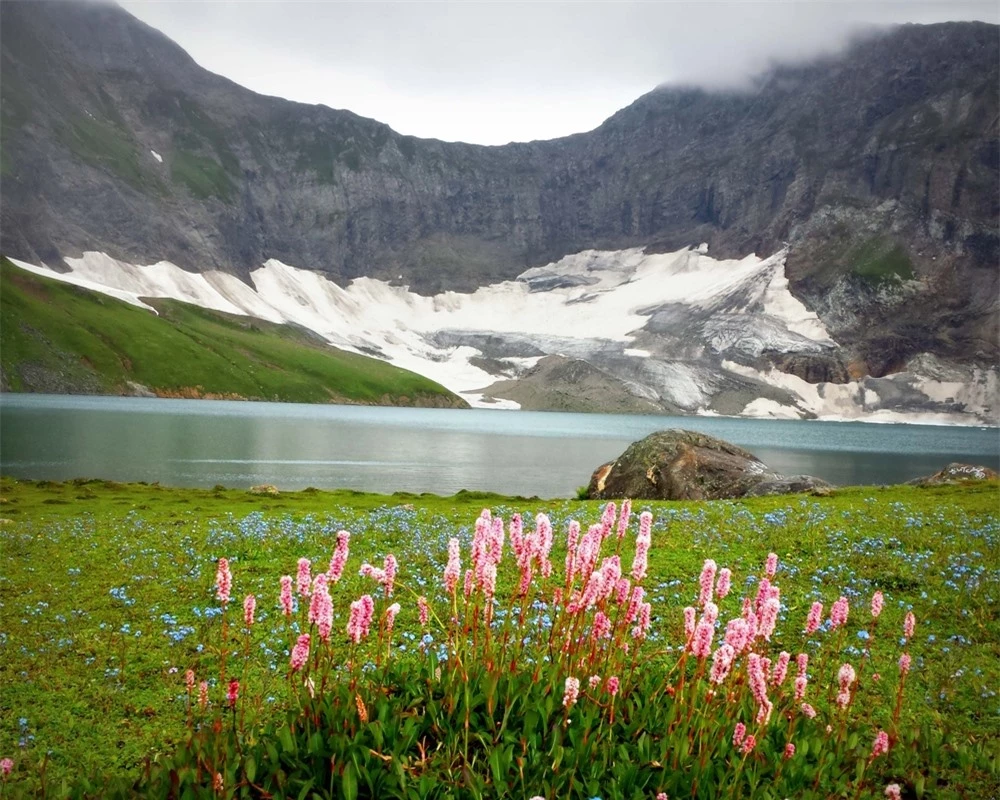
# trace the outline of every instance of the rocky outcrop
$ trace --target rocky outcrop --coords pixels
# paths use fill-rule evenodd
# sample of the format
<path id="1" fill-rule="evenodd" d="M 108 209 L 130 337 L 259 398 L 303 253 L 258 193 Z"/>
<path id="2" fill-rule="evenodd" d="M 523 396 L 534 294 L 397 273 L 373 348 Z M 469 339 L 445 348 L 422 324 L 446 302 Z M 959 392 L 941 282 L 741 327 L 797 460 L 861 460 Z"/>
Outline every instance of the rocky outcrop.
<path id="1" fill-rule="evenodd" d="M 629 446 L 619 458 L 598 468 L 593 474 L 588 489 L 588 498 L 595 499 L 634 498 L 672 500 L 704 500 L 727 499 L 758 495 L 809 492 L 827 494 L 834 488 L 823 480 L 809 476 L 784 477 L 774 472 L 751 453 L 725 441 L 693 431 L 673 429 L 655 433 Z"/>
<path id="2" fill-rule="evenodd" d="M 190 270 L 220 269 L 244 276 L 270 258 L 322 272 L 342 283 L 362 275 L 403 281 L 422 292 L 473 289 L 580 250 L 647 246 L 665 251 L 705 241 L 719 257 L 772 254 L 789 242 L 788 273 L 794 293 L 820 315 L 835 339 L 848 347 L 856 374 L 886 375 L 920 352 L 982 363 L 997 363 L 1000 158 L 996 80 L 1000 56 L 996 26 L 979 23 L 903 26 L 857 42 L 845 53 L 813 64 L 775 68 L 745 92 L 716 92 L 670 87 L 652 91 L 589 133 L 546 142 L 484 147 L 401 136 L 383 124 L 345 112 L 260 96 L 198 67 L 177 45 L 115 6 L 93 3 L 2 3 L 2 201 L 0 208 L 0 251 L 57 267 L 63 257 L 95 249 L 136 264 L 168 260 Z M 786 368 L 809 379 L 842 380 L 837 364 L 793 362 Z"/>
<path id="3" fill-rule="evenodd" d="M 997 471 L 985 466 L 964 464 L 955 462 L 948 465 L 933 475 L 915 479 L 908 482 L 908 485 L 923 486 L 934 486 L 993 480 L 997 480 L 999 476 Z"/>

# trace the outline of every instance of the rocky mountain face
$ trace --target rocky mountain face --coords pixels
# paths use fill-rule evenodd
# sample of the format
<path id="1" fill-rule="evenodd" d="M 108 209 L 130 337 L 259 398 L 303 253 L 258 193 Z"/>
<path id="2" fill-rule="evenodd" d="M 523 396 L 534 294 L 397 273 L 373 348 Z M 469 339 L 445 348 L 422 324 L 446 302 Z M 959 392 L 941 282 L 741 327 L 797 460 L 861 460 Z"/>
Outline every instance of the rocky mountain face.
<path id="1" fill-rule="evenodd" d="M 486 147 L 401 136 L 383 124 L 341 111 L 258 95 L 202 69 L 174 43 L 113 5 L 7 2 L 0 5 L 2 129 L 0 133 L 0 248 L 9 256 L 62 269 L 62 258 L 97 250 L 131 263 L 171 262 L 191 271 L 221 270 L 244 278 L 269 259 L 320 272 L 342 285 L 361 275 L 407 283 L 417 292 L 470 291 L 582 250 L 639 247 L 664 252 L 704 241 L 719 258 L 771 253 L 790 245 L 785 262 L 792 293 L 815 312 L 842 349 L 836 354 L 777 352 L 772 366 L 812 382 L 842 382 L 894 373 L 922 352 L 969 365 L 997 363 L 1000 187 L 997 80 L 1000 63 L 998 27 L 975 22 L 901 27 L 859 42 L 838 56 L 803 66 L 777 68 L 740 93 L 661 87 L 587 133 L 550 141 Z"/>

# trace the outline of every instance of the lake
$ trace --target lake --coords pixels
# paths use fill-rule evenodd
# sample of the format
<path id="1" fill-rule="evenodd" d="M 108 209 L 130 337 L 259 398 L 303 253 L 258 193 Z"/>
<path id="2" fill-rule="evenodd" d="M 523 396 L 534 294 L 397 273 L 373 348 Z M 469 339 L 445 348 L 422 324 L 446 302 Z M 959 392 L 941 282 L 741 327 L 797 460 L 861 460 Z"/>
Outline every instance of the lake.
<path id="1" fill-rule="evenodd" d="M 701 431 L 747 448 L 779 473 L 812 474 L 838 485 L 897 483 L 935 472 L 952 460 L 996 466 L 1000 460 L 1000 434 L 996 428 L 543 412 L 398 408 L 107 397 L 4 394 L 0 398 L 0 471 L 15 477 L 58 480 L 80 477 L 201 487 L 244 487 L 267 482 L 282 489 L 345 488 L 388 493 L 399 491 L 451 494 L 463 488 L 542 497 L 572 497 L 597 466 L 618 456 L 628 444 L 658 429 L 681 427 Z"/>

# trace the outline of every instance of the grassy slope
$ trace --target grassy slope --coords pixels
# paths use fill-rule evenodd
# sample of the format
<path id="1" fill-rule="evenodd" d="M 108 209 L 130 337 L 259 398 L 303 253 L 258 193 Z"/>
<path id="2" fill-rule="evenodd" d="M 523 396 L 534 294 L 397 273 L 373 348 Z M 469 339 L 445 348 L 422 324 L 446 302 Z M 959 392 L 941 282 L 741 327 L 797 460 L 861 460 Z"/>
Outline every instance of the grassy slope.
<path id="1" fill-rule="evenodd" d="M 17 758 L 16 785 L 29 794 L 39 784 L 39 762 L 50 749 L 45 781 L 55 787 L 63 776 L 134 772 L 143 755 L 167 751 L 182 731 L 184 669 L 212 674 L 220 620 L 205 617 L 213 605 L 214 559 L 226 554 L 233 562 L 235 598 L 253 591 L 260 601 L 252 648 L 252 691 L 281 697 L 286 645 L 280 615 L 275 610 L 279 575 L 292 573 L 301 555 L 325 567 L 339 527 L 353 532 L 348 568 L 335 596 L 336 630 L 343 629 L 347 601 L 372 588 L 357 575 L 358 564 L 395 552 L 400 559 L 400 631 L 419 631 L 408 585 L 435 599 L 449 535 L 462 537 L 464 565 L 474 517 L 485 504 L 501 515 L 550 513 L 556 532 L 553 562 L 562 563 L 567 519 L 591 523 L 599 517 L 600 503 L 513 498 L 467 493 L 449 497 L 308 491 L 268 498 L 237 491 L 184 490 L 93 481 L 56 484 L 4 481 L 0 485 L 0 572 L 0 712 L 0 755 Z M 904 713 L 911 724 L 932 726 L 953 743 L 976 741 L 996 751 L 1000 744 L 1000 517 L 996 482 L 967 487 L 846 489 L 829 498 L 775 497 L 730 502 L 649 504 L 655 516 L 648 588 L 653 607 L 653 650 L 680 638 L 682 608 L 696 596 L 699 567 L 708 556 L 734 571 L 735 594 L 723 603 L 723 620 L 738 613 L 741 590 L 771 550 L 782 558 L 778 578 L 787 615 L 774 645 L 792 650 L 801 646 L 800 626 L 812 599 L 821 598 L 826 607 L 843 591 L 852 599 L 844 660 L 858 661 L 856 631 L 868 625 L 867 601 L 875 587 L 886 592 L 886 608 L 880 620 L 875 669 L 893 676 L 903 615 L 911 607 L 919 619 Z M 997 775 L 937 767 L 922 754 L 929 797 L 985 797 Z M 868 685 L 862 702 L 875 724 L 885 725 L 894 679 Z M 500 581 L 510 587 L 509 564 Z"/>
<path id="2" fill-rule="evenodd" d="M 419 375 L 370 358 L 337 350 L 293 327 L 209 311 L 175 301 L 150 301 L 159 309 L 159 316 L 106 296 L 27 273 L 4 260 L 0 272 L 0 362 L 11 391 L 49 391 L 117 394 L 126 390 L 126 381 L 138 382 L 163 395 L 192 396 L 206 395 L 300 402 L 345 402 L 461 406 L 462 401 L 439 385 Z"/>

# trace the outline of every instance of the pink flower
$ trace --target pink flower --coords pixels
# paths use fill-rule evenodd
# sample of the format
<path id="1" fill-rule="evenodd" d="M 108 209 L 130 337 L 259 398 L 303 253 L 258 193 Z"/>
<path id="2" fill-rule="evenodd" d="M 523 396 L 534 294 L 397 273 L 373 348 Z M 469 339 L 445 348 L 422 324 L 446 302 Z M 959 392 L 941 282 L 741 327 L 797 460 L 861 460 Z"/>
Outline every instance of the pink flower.
<path id="1" fill-rule="evenodd" d="M 806 675 L 809 657 L 807 653 L 800 653 L 797 657 L 797 675 L 805 677 Z"/>
<path id="2" fill-rule="evenodd" d="M 230 708 L 234 708 L 238 700 L 240 684 L 236 678 L 231 678 L 229 682 L 227 693 L 227 700 Z"/>
<path id="3" fill-rule="evenodd" d="M 760 706 L 764 706 L 768 702 L 767 697 L 767 683 L 765 670 L 760 656 L 755 653 L 750 653 L 747 658 L 747 669 L 750 687 L 754 697 Z"/>
<path id="4" fill-rule="evenodd" d="M 744 754 L 749 754 L 754 748 L 756 744 L 756 740 L 754 735 L 750 734 L 744 739 L 743 744 L 740 751 Z"/>
<path id="5" fill-rule="evenodd" d="M 684 626 L 686 638 L 688 641 L 692 640 L 695 631 L 696 623 L 696 609 L 690 606 L 685 608 L 683 612 L 684 616 Z"/>
<path id="6" fill-rule="evenodd" d="M 656 796 L 655 795 L 655 800 L 669 800 L 669 795 L 665 792 L 658 792 Z"/>
<path id="7" fill-rule="evenodd" d="M 780 609 L 780 600 L 772 596 L 767 599 L 764 604 L 759 622 L 758 631 L 758 635 L 762 636 L 768 642 L 775 629 Z"/>
<path id="8" fill-rule="evenodd" d="M 806 717 L 811 719 L 815 718 L 817 713 L 811 705 L 807 703 L 803 703 L 800 708 L 802 712 Z"/>
<path id="9" fill-rule="evenodd" d="M 887 733 L 881 729 L 876 735 L 873 743 L 872 754 L 872 758 L 875 758 L 888 752 L 889 748 L 889 741 Z"/>
<path id="10" fill-rule="evenodd" d="M 814 602 L 811 607 L 806 622 L 805 633 L 810 635 L 818 629 L 821 623 L 823 615 L 823 605 L 819 602 Z"/>
<path id="11" fill-rule="evenodd" d="M 511 518 L 509 528 L 509 534 L 512 548 L 516 557 L 520 560 L 525 550 L 526 545 L 523 533 L 523 524 L 521 515 L 518 513 L 514 513 Z"/>
<path id="12" fill-rule="evenodd" d="M 572 677 L 567 677 L 565 681 L 565 685 L 563 701 L 563 706 L 568 709 L 577 702 L 580 688 L 580 683 L 579 679 Z"/>
<path id="13" fill-rule="evenodd" d="M 848 616 L 849 604 L 846 597 L 842 596 L 832 605 L 830 617 L 831 625 L 831 629 L 836 629 L 846 624 Z"/>
<path id="14" fill-rule="evenodd" d="M 342 576 L 345 568 L 349 552 L 349 547 L 350 533 L 345 530 L 342 530 L 337 533 L 337 544 L 334 551 L 327 574 L 329 583 L 337 583 Z"/>
<path id="15" fill-rule="evenodd" d="M 14 764 L 13 760 L 10 758 L 3 758 L 0 762 L 0 772 L 5 780 L 9 776 L 12 771 Z"/>
<path id="16" fill-rule="evenodd" d="M 711 559 L 705 560 L 699 581 L 700 585 L 699 601 L 699 605 L 703 606 L 710 600 L 712 596 L 717 568 L 716 562 Z"/>
<path id="17" fill-rule="evenodd" d="M 744 740 L 746 733 L 746 727 L 742 722 L 738 722 L 734 728 L 733 739 L 733 745 L 738 748 Z"/>
<path id="18" fill-rule="evenodd" d="M 417 600 L 420 626 L 427 628 L 429 620 L 429 608 L 428 603 L 425 597 L 420 596 Z"/>
<path id="19" fill-rule="evenodd" d="M 889 800 L 901 800 L 901 787 L 897 784 L 893 783 L 886 786 L 884 793 L 885 797 Z"/>
<path id="20" fill-rule="evenodd" d="M 644 511 L 640 516 L 640 523 L 632 569 L 632 577 L 635 582 L 641 582 L 646 575 L 648 567 L 648 552 L 651 545 L 651 534 L 652 516 L 650 512 Z"/>
<path id="21" fill-rule="evenodd" d="M 319 638 L 325 643 L 329 642 L 333 624 L 333 603 L 327 587 L 326 575 L 322 574 L 316 577 L 314 592 L 310 606 L 310 619 L 317 625 Z"/>
<path id="22" fill-rule="evenodd" d="M 346 629 L 347 634 L 354 644 L 358 644 L 369 632 L 374 610 L 374 600 L 367 594 L 350 604 L 350 614 Z"/>
<path id="23" fill-rule="evenodd" d="M 643 599 L 645 595 L 645 590 L 640 586 L 633 586 L 628 609 L 625 618 L 625 624 L 630 624 L 638 618 L 642 605 Z"/>
<path id="24" fill-rule="evenodd" d="M 872 617 L 877 619 L 880 615 L 883 609 L 884 601 L 883 593 L 880 591 L 876 591 L 873 595 L 871 601 L 871 611 Z"/>
<path id="25" fill-rule="evenodd" d="M 906 614 L 904 621 L 904 635 L 906 639 L 912 638 L 915 628 L 915 617 L 912 611 Z"/>
<path id="26" fill-rule="evenodd" d="M 856 680 L 856 674 L 854 669 L 849 663 L 845 663 L 839 668 L 838 675 L 839 686 L 841 691 L 848 691 Z"/>
<path id="27" fill-rule="evenodd" d="M 772 686 L 779 686 L 784 682 L 790 660 L 790 654 L 782 650 L 777 660 L 771 680 Z"/>
<path id="28" fill-rule="evenodd" d="M 710 625 L 714 626 L 718 618 L 719 612 L 718 606 L 709 600 L 704 606 L 703 617 Z"/>
<path id="29" fill-rule="evenodd" d="M 444 573 L 444 583 L 446 591 L 450 594 L 454 595 L 461 572 L 460 557 L 460 544 L 458 538 L 450 538 L 448 546 L 448 561 Z"/>
<path id="30" fill-rule="evenodd" d="M 759 706 L 755 721 L 759 725 L 766 725 L 769 723 L 773 710 L 773 703 L 767 699 L 765 703 Z"/>
<path id="31" fill-rule="evenodd" d="M 592 636 L 595 641 L 609 637 L 611 632 L 611 620 L 601 611 L 597 611 L 595 614 L 592 629 Z"/>
<path id="32" fill-rule="evenodd" d="M 286 617 L 290 617 L 293 612 L 293 603 L 292 586 L 293 580 L 291 576 L 283 576 L 280 580 L 281 585 L 280 604 Z"/>
<path id="33" fill-rule="evenodd" d="M 716 596 L 721 600 L 727 596 L 731 589 L 731 581 L 732 575 L 731 570 L 727 568 L 724 568 L 719 571 L 716 589 Z"/>
<path id="34" fill-rule="evenodd" d="M 580 533 L 580 526 L 579 522 L 575 520 L 571 520 L 568 525 L 567 542 L 567 553 L 565 562 L 566 566 L 565 577 L 565 586 L 570 587 L 577 570 L 576 559 L 576 554 Z"/>
<path id="35" fill-rule="evenodd" d="M 620 682 L 618 676 L 609 676 L 606 682 L 606 690 L 613 698 L 618 694 L 620 687 Z M 625 503 L 628 503 L 627 499 Z"/>
<path id="36" fill-rule="evenodd" d="M 216 578 L 217 596 L 218 600 L 224 605 L 228 603 L 230 599 L 232 580 L 232 575 L 229 567 L 228 560 L 224 557 L 219 557 Z"/>
<path id="37" fill-rule="evenodd" d="M 624 605 L 628 602 L 631 589 L 631 582 L 627 577 L 623 577 L 618 580 L 615 589 L 615 600 L 618 605 Z"/>
<path id="38" fill-rule="evenodd" d="M 395 619 L 401 609 L 400 603 L 393 603 L 386 611 L 385 619 L 386 621 L 386 631 L 392 631 L 393 629 Z"/>
<path id="39" fill-rule="evenodd" d="M 787 760 L 791 759 L 794 755 L 796 747 L 793 743 L 790 742 L 786 744 L 784 752 L 784 758 Z"/>
<path id="40" fill-rule="evenodd" d="M 608 502 L 605 507 L 602 517 L 601 524 L 601 535 L 602 539 L 607 537 L 611 532 L 614 526 L 615 520 L 617 516 L 617 510 L 615 502 Z"/>
<path id="41" fill-rule="evenodd" d="M 195 685 L 195 674 L 192 669 L 188 669 L 185 674 L 185 683 L 187 692 L 190 696 L 193 693 Z"/>
<path id="42" fill-rule="evenodd" d="M 699 659 L 707 658 L 711 653 L 712 642 L 714 634 L 714 627 L 703 618 L 697 624 L 692 641 L 691 648 L 691 652 Z"/>
<path id="43" fill-rule="evenodd" d="M 725 637 L 725 641 L 733 648 L 736 653 L 740 653 L 744 650 L 751 638 L 750 628 L 746 620 L 741 617 L 729 621 L 726 628 Z"/>
<path id="44" fill-rule="evenodd" d="M 588 681 L 589 688 L 592 690 L 597 688 L 601 683 L 601 677 L 596 674 L 590 677 Z"/>
<path id="45" fill-rule="evenodd" d="M 396 574 L 397 574 L 398 564 L 396 557 L 390 553 L 384 558 L 384 583 L 383 583 L 385 594 L 387 598 L 392 596 Z"/>
<path id="46" fill-rule="evenodd" d="M 806 675 L 800 674 L 795 679 L 794 685 L 795 687 L 795 700 L 800 701 L 803 699 L 806 691 L 808 681 Z"/>
<path id="47" fill-rule="evenodd" d="M 765 566 L 765 573 L 768 579 L 775 577 L 778 564 L 778 555 L 772 552 L 767 555 Z"/>
<path id="48" fill-rule="evenodd" d="M 251 627 L 254 623 L 256 604 L 256 597 L 252 594 L 250 594 L 245 597 L 243 605 L 244 611 L 244 620 L 247 627 Z"/>
<path id="49" fill-rule="evenodd" d="M 651 620 L 651 604 L 647 602 L 640 604 L 637 625 L 633 628 L 632 633 L 633 638 L 640 639 L 645 638 L 647 632 L 650 626 Z"/>
<path id="50" fill-rule="evenodd" d="M 732 646 L 724 642 L 714 653 L 710 675 L 710 682 L 717 684 L 721 684 L 725 679 L 729 673 L 736 655 L 736 652 Z"/>
<path id="51" fill-rule="evenodd" d="M 327 577 L 325 573 L 318 574 L 313 582 L 312 592 L 308 614 L 308 620 L 309 624 L 313 624 L 317 623 L 322 602 L 322 594 L 326 592 L 326 587 Z"/>
<path id="52" fill-rule="evenodd" d="M 300 596 L 305 597 L 309 596 L 312 582 L 311 573 L 311 564 L 309 559 L 303 557 L 298 560 L 297 579 L 297 589 Z"/>
<path id="53" fill-rule="evenodd" d="M 904 652 L 899 659 L 899 670 L 902 675 L 906 675 L 910 671 L 911 665 L 911 656 L 907 653 Z"/>
<path id="54" fill-rule="evenodd" d="M 626 535 L 631 513 L 631 500 L 627 498 L 622 503 L 617 532 L 617 536 L 619 540 L 623 539 Z"/>
<path id="55" fill-rule="evenodd" d="M 204 710 L 208 705 L 208 689 L 209 689 L 207 681 L 201 681 L 199 685 L 199 693 L 198 702 L 201 709 Z"/>
<path id="56" fill-rule="evenodd" d="M 293 672 L 300 670 L 307 662 L 309 657 L 310 643 L 310 634 L 303 634 L 298 637 L 297 642 L 291 651 L 290 666 Z"/>
<path id="57" fill-rule="evenodd" d="M 765 602 L 770 597 L 771 585 L 770 580 L 764 576 L 759 582 L 753 608 L 755 612 L 760 616 Z"/>

